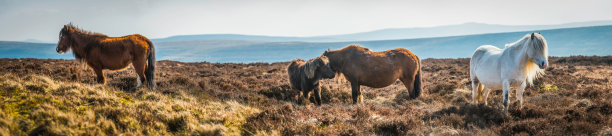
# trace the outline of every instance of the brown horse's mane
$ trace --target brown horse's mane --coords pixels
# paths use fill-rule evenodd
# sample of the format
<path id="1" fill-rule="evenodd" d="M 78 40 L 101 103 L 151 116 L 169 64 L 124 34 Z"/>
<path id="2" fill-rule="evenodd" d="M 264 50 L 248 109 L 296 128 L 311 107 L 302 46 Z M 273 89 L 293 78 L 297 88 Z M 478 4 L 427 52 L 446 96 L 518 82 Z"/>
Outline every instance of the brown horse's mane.
<path id="1" fill-rule="evenodd" d="M 292 60 L 290 65 L 301 66 L 305 65 L 306 63 L 316 61 L 314 60 L 319 59 L 322 57 L 320 56 L 321 57 L 312 58 L 308 60 L 307 61 L 302 59 L 298 58 Z M 326 59 L 325 62 L 326 63 L 328 63 L 328 60 Z M 327 58 L 328 57 L 324 57 L 326 58 Z"/>
<path id="2" fill-rule="evenodd" d="M 306 63 L 306 61 L 302 59 L 298 59 L 300 58 L 296 59 L 295 59 L 291 61 L 291 65 L 300 66 Z"/>
<path id="3" fill-rule="evenodd" d="M 349 45 L 341 49 L 335 50 L 329 50 L 329 52 L 340 52 L 344 51 L 353 50 L 364 52 L 370 51 L 370 49 L 368 48 L 363 47 L 357 44 L 352 44 L 350 45 Z"/>
<path id="4" fill-rule="evenodd" d="M 85 30 L 82 29 L 77 26 L 76 26 L 71 23 L 68 24 L 64 26 L 66 27 L 62 30 L 67 30 L 67 32 L 80 34 L 82 35 L 86 35 L 100 37 L 108 37 L 108 36 L 103 34 L 89 31 Z"/>
<path id="5" fill-rule="evenodd" d="M 77 46 L 81 44 L 75 44 L 75 38 L 80 40 L 81 41 L 85 41 L 89 43 L 89 42 L 96 41 L 100 39 L 108 38 L 109 36 L 102 34 L 94 32 L 84 30 L 76 26 L 71 23 L 65 25 L 63 29 L 60 32 L 60 36 L 65 35 L 70 37 L 72 38 L 69 38 L 71 45 L 71 49 L 73 50 L 73 54 L 76 60 L 84 61 L 85 55 L 88 54 L 87 51 L 92 48 L 96 46 L 100 46 L 100 44 L 84 44 L 84 46 Z"/>

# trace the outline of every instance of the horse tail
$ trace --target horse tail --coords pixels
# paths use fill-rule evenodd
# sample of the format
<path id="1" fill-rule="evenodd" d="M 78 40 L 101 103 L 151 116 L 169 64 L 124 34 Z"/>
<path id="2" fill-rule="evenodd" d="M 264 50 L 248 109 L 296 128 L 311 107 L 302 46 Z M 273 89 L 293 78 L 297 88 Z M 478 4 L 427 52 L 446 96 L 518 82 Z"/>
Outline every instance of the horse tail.
<path id="1" fill-rule="evenodd" d="M 146 69 L 145 70 L 146 79 L 148 83 L 148 87 L 152 90 L 156 89 L 155 88 L 154 76 L 155 66 L 155 49 L 153 44 L 150 40 L 146 39 L 146 40 L 149 45 L 148 61 L 148 65 Z"/>
<path id="2" fill-rule="evenodd" d="M 414 95 L 411 95 L 413 99 L 419 97 L 422 91 L 422 86 L 421 81 L 422 83 L 421 68 L 421 61 L 417 56 L 418 66 L 418 70 L 416 75 L 414 79 L 413 94 Z"/>

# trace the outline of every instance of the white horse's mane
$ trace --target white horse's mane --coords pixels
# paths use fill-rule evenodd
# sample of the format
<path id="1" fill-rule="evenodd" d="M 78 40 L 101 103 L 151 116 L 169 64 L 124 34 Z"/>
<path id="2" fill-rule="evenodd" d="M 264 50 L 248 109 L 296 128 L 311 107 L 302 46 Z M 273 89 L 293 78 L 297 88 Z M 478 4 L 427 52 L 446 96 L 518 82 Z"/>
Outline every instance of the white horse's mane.
<path id="1" fill-rule="evenodd" d="M 533 85 L 533 80 L 541 76 L 542 75 L 544 75 L 545 70 L 541 69 L 540 69 L 538 65 L 532 62 L 530 62 L 525 65 L 525 73 L 527 74 L 527 78 L 526 81 L 531 85 Z"/>
<path id="2" fill-rule="evenodd" d="M 529 44 L 527 47 L 528 49 L 526 50 L 539 50 L 542 55 L 547 56 L 547 48 L 545 44 L 546 42 L 544 38 L 540 34 L 536 33 L 534 33 L 534 38 L 532 41 L 531 36 L 533 34 L 528 34 L 519 40 L 515 42 L 511 43 L 505 45 L 505 49 L 508 49 L 512 47 L 520 47 L 524 45 Z M 537 64 L 530 59 L 526 63 L 523 69 L 526 76 L 526 80 L 528 84 L 533 85 L 533 80 L 539 77 L 544 74 L 545 70 L 539 68 L 538 64 Z"/>

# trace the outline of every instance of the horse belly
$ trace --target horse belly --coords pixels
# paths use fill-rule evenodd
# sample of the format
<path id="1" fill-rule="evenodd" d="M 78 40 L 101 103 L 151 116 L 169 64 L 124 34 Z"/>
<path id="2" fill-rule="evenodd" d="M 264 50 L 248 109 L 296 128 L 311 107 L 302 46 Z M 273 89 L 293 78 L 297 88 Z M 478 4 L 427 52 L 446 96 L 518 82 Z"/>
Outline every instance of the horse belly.
<path id="1" fill-rule="evenodd" d="M 104 68 L 107 69 L 115 71 L 119 71 L 127 69 L 130 66 L 131 60 L 127 59 L 120 59 L 118 60 L 108 60 L 104 62 Z"/>
<path id="2" fill-rule="evenodd" d="M 359 83 L 366 86 L 376 88 L 380 88 L 385 87 L 390 85 L 399 79 L 399 75 L 397 71 L 388 69 L 390 70 L 384 69 L 386 70 L 374 71 L 367 72 L 366 76 L 362 77 Z"/>
<path id="3" fill-rule="evenodd" d="M 471 66 L 469 67 L 474 69 L 472 74 L 475 74 L 479 81 L 487 88 L 495 90 L 497 89 L 501 89 L 502 85 L 501 73 L 500 58 L 501 55 L 499 51 L 500 50 L 495 47 L 489 47 L 492 49 L 487 49 L 478 59 L 477 58 L 478 62 L 474 62 L 475 66 Z"/>
<path id="4" fill-rule="evenodd" d="M 127 51 L 123 51 L 120 53 L 107 53 L 110 51 L 106 51 L 106 54 L 99 55 L 101 56 L 100 60 L 102 63 L 105 69 L 107 69 L 117 71 L 123 70 L 129 67 L 131 62 L 132 62 L 132 55 Z"/>
<path id="5" fill-rule="evenodd" d="M 487 88 L 493 90 L 501 90 L 502 88 L 502 84 L 501 82 L 491 81 L 484 81 L 486 82 L 481 81 L 482 84 Z"/>
<path id="6" fill-rule="evenodd" d="M 495 90 L 496 89 L 501 89 L 502 85 L 501 72 L 494 67 L 489 67 L 486 69 L 482 69 L 482 66 L 481 69 L 476 70 L 475 74 L 479 81 L 488 88 L 491 89 Z"/>
<path id="7" fill-rule="evenodd" d="M 380 88 L 388 86 L 395 82 L 397 79 L 397 78 L 393 80 L 384 79 L 382 80 L 370 80 L 362 82 L 360 82 L 360 85 L 362 85 L 375 88 Z"/>

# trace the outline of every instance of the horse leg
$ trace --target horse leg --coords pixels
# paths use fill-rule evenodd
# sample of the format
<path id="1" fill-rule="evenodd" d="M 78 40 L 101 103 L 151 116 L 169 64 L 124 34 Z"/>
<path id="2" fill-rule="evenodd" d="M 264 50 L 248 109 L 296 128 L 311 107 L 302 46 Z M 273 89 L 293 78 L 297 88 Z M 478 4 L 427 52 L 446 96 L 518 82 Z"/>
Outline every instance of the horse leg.
<path id="1" fill-rule="evenodd" d="M 410 94 L 410 98 L 416 98 L 415 96 L 417 95 L 415 91 L 414 93 L 414 84 L 415 80 L 414 79 L 412 76 L 405 76 L 401 78 L 400 77 L 400 81 L 402 81 L 402 82 L 409 93 Z"/>
<path id="2" fill-rule="evenodd" d="M 97 82 L 103 84 L 105 84 L 105 80 L 104 73 L 102 69 L 103 68 L 93 68 L 93 69 L 97 76 Z"/>
<path id="3" fill-rule="evenodd" d="M 510 102 L 509 94 L 508 94 L 510 90 L 510 81 L 506 80 L 504 80 L 503 83 L 503 103 L 505 107 L 504 106 L 504 110 L 507 114 L 508 110 L 508 109 Z"/>
<path id="4" fill-rule="evenodd" d="M 484 98 L 483 100 L 485 105 L 488 105 L 487 99 L 488 99 L 489 94 L 491 90 L 490 89 L 486 89 L 482 86 L 485 86 L 481 84 L 479 87 L 479 89 L 483 91 Z"/>
<path id="5" fill-rule="evenodd" d="M 318 86 L 314 88 L 314 92 L 312 93 L 314 93 L 315 101 L 317 105 L 321 105 L 322 104 L 321 100 L 320 91 L 320 86 Z"/>
<path id="6" fill-rule="evenodd" d="M 481 85 L 479 81 L 478 83 L 478 79 L 472 79 L 472 101 L 474 104 L 478 104 L 478 98 L 480 95 L 480 87 Z"/>
<path id="7" fill-rule="evenodd" d="M 138 77 L 137 78 L 137 87 L 136 85 L 135 89 L 141 87 L 141 86 L 143 82 L 146 78 L 145 77 L 145 63 L 144 59 L 137 59 L 132 63 L 136 73 L 137 73 Z"/>
<path id="8" fill-rule="evenodd" d="M 520 109 L 524 108 L 523 107 L 523 94 L 526 87 L 527 86 L 526 81 L 523 81 L 519 87 L 517 89 L 516 96 L 519 101 L 520 105 Z"/>
<path id="9" fill-rule="evenodd" d="M 301 91 L 300 96 L 300 97 L 304 99 L 301 100 L 308 101 L 310 97 L 310 91 Z M 304 90 L 303 88 L 302 90 Z"/>
<path id="10" fill-rule="evenodd" d="M 357 104 L 358 100 L 361 95 L 360 90 L 360 85 L 355 81 L 351 82 L 352 93 L 353 103 L 353 104 Z M 360 103 L 363 100 L 359 100 Z"/>

